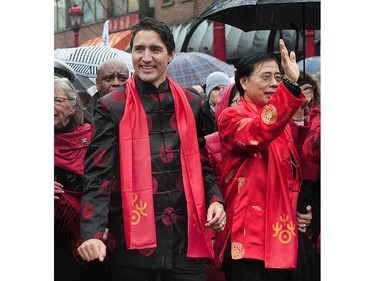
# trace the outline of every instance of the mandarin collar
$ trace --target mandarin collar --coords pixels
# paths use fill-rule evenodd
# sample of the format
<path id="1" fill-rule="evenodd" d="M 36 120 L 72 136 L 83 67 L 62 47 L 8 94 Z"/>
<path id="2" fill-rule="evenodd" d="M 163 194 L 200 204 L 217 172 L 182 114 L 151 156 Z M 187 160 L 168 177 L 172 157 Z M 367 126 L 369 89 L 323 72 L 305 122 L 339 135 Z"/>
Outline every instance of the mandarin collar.
<path id="1" fill-rule="evenodd" d="M 137 90 L 143 94 L 156 94 L 163 93 L 169 90 L 169 85 L 167 79 L 158 86 L 160 87 L 156 88 L 153 84 L 143 81 L 139 76 L 136 76 L 136 80 L 135 81 L 137 89 Z"/>

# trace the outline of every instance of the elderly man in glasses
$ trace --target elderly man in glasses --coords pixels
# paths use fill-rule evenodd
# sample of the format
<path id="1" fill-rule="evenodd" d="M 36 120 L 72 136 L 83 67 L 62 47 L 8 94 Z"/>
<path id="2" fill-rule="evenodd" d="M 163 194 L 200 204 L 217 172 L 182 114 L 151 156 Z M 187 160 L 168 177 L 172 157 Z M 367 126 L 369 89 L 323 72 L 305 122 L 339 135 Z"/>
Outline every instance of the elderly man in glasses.
<path id="1" fill-rule="evenodd" d="M 225 191 L 224 198 L 226 204 L 227 224 L 223 232 L 216 234 L 215 253 L 217 266 L 222 265 L 228 280 L 290 280 L 297 265 L 298 231 L 306 227 L 309 221 L 307 217 L 297 218 L 297 200 L 301 184 L 301 171 L 299 158 L 288 124 L 294 114 L 305 100 L 297 83 L 299 72 L 294 51 L 289 54 L 284 42 L 280 40 L 281 61 L 284 72 L 283 76 L 277 59 L 267 54 L 248 55 L 239 62 L 235 75 L 235 82 L 241 96 L 238 106 L 228 108 L 219 115 L 217 122 L 222 148 L 222 176 L 219 188 Z"/>

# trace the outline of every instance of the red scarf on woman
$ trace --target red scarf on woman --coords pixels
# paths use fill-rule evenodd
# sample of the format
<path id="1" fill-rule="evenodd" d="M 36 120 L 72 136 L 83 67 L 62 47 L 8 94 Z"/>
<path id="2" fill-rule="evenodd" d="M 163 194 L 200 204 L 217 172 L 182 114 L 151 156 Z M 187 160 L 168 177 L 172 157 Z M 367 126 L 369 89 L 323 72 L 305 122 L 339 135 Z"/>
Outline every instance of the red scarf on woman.
<path id="1" fill-rule="evenodd" d="M 54 165 L 60 168 L 76 174 L 82 177 L 84 169 L 84 159 L 88 144 L 91 139 L 91 125 L 89 124 L 77 125 L 73 124 L 73 131 L 54 135 Z M 76 253 L 76 250 L 80 244 L 80 227 L 79 223 L 80 219 L 80 212 L 81 192 L 65 190 L 65 193 L 61 195 L 59 200 L 55 201 L 54 212 L 55 220 L 59 218 L 59 229 L 63 232 L 67 232 L 69 241 L 71 245 L 73 253 Z"/>
<path id="2" fill-rule="evenodd" d="M 153 200 L 152 175 L 149 134 L 145 112 L 135 85 L 135 74 L 126 81 L 126 104 L 123 117 L 119 125 L 120 163 L 122 201 L 125 237 L 127 249 L 144 249 L 157 247 L 156 240 L 156 231 Z M 202 257 L 213 258 L 213 252 L 209 229 L 205 227 L 206 219 L 206 211 L 203 178 L 196 129 L 195 119 L 183 89 L 167 77 L 174 100 L 178 132 L 180 137 L 181 145 L 181 161 L 184 189 L 187 201 L 188 215 L 188 257 Z"/>
<path id="3" fill-rule="evenodd" d="M 91 125 L 86 123 L 82 125 L 73 124 L 73 131 L 54 135 L 54 165 L 60 168 L 74 173 L 82 177 L 84 169 L 84 159 L 88 144 L 91 139 Z"/>

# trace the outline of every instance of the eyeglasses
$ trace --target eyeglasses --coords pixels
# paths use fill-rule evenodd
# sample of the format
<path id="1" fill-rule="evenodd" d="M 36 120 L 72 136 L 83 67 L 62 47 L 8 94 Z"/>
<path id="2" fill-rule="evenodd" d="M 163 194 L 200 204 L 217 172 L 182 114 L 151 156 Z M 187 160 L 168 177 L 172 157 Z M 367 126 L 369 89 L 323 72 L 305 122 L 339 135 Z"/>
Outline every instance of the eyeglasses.
<path id="1" fill-rule="evenodd" d="M 272 74 L 268 72 L 264 72 L 266 73 L 262 73 L 258 75 L 257 74 L 251 75 L 249 76 L 258 76 L 265 82 L 266 82 L 270 83 L 272 79 Z M 282 75 L 279 73 L 278 73 L 274 75 L 275 80 L 279 83 L 282 81 Z"/>
<path id="2" fill-rule="evenodd" d="M 241 99 L 236 99 L 231 101 L 231 106 L 234 102 L 237 106 L 238 104 L 240 100 Z"/>
<path id="3" fill-rule="evenodd" d="M 60 105 L 64 104 L 66 100 L 72 100 L 74 99 L 59 97 L 54 97 L 54 102 L 56 105 Z"/>

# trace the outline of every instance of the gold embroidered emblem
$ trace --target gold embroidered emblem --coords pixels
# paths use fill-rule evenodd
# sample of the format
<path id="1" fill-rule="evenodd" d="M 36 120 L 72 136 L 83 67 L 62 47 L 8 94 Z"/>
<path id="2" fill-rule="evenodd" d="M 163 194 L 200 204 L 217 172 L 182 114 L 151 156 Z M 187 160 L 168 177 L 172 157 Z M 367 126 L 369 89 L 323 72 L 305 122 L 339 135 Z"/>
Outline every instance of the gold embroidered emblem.
<path id="1" fill-rule="evenodd" d="M 274 231 L 273 237 L 278 237 L 279 241 L 283 244 L 287 244 L 288 243 L 292 240 L 292 236 L 296 236 L 295 231 L 296 225 L 291 221 L 287 224 L 289 217 L 285 214 L 283 214 L 280 218 L 281 224 L 278 222 L 272 225 Z"/>
<path id="2" fill-rule="evenodd" d="M 224 180 L 227 185 L 229 182 L 229 180 L 230 182 L 235 174 L 236 174 L 237 170 L 238 169 L 234 169 L 230 171 L 229 171 L 225 178 L 225 180 Z"/>
<path id="3" fill-rule="evenodd" d="M 237 129 L 237 131 L 238 131 L 242 130 L 246 125 L 247 127 L 247 124 L 251 122 L 252 119 L 250 118 L 244 118 L 239 121 L 239 125 Z"/>
<path id="4" fill-rule="evenodd" d="M 261 118 L 264 123 L 267 124 L 272 124 L 276 121 L 278 116 L 277 111 L 275 106 L 271 104 L 265 106 L 261 114 Z"/>
<path id="5" fill-rule="evenodd" d="M 239 149 L 240 148 L 242 150 L 246 150 L 246 146 L 245 143 L 241 142 L 237 140 L 235 141 L 237 142 L 235 142 Z"/>
<path id="6" fill-rule="evenodd" d="M 257 211 L 262 211 L 262 208 L 260 206 L 252 205 L 252 208 Z"/>
<path id="7" fill-rule="evenodd" d="M 235 259 L 240 259 L 244 256 L 245 250 L 245 249 L 242 243 L 236 242 L 232 242 L 231 245 L 231 250 L 232 258 Z"/>
<path id="8" fill-rule="evenodd" d="M 140 221 L 142 216 L 147 216 L 147 214 L 145 211 L 147 207 L 147 203 L 142 203 L 144 202 L 140 200 L 136 205 L 136 201 L 138 200 L 138 195 L 136 194 L 134 194 L 132 198 L 132 205 L 133 211 L 132 209 L 131 224 L 133 225 L 137 225 Z"/>
<path id="9" fill-rule="evenodd" d="M 238 193 L 241 193 L 243 191 L 243 187 L 244 187 L 246 181 L 245 177 L 239 177 L 238 180 Z"/>
<path id="10" fill-rule="evenodd" d="M 249 141 L 250 145 L 257 146 L 259 143 L 259 141 L 255 140 L 251 140 Z"/>

